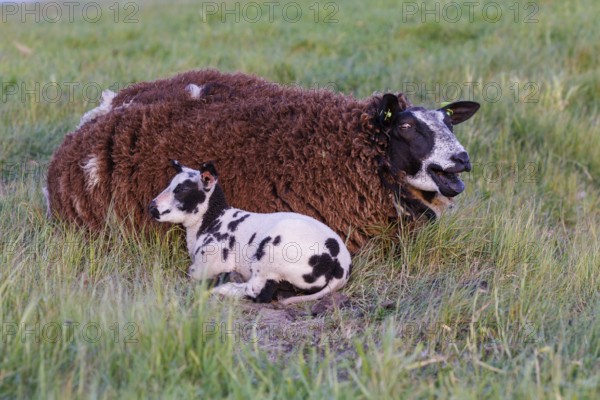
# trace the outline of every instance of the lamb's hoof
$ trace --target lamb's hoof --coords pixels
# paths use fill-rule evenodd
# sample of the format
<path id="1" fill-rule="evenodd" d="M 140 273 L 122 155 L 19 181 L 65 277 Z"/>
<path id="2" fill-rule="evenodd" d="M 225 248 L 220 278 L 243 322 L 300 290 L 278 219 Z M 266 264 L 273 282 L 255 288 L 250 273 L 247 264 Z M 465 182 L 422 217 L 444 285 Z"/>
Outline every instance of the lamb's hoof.
<path id="1" fill-rule="evenodd" d="M 227 273 L 223 273 L 219 275 L 218 276 L 215 280 L 214 284 L 215 288 L 217 286 L 223 285 L 227 283 L 231 282 L 230 275 L 232 274 L 228 272 Z"/>
<path id="2" fill-rule="evenodd" d="M 232 283 L 227 283 L 216 287 L 211 290 L 211 295 L 216 295 L 228 297 L 241 298 L 246 295 L 245 290 L 245 286 L 240 284 Z"/>
<path id="3" fill-rule="evenodd" d="M 220 274 L 216 277 L 209 280 L 209 287 L 212 288 L 226 284 L 230 283 L 234 283 L 238 284 L 245 283 L 245 281 L 242 275 L 236 272 L 228 272 Z"/>

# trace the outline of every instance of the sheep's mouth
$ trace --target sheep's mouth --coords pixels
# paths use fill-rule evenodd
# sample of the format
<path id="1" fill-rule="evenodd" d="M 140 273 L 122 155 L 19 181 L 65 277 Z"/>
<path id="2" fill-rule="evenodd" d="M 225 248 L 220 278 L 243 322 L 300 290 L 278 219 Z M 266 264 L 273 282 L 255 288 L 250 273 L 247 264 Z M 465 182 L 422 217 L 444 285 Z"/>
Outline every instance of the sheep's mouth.
<path id="1" fill-rule="evenodd" d="M 463 181 L 459 178 L 459 174 L 465 170 L 465 168 L 456 166 L 444 169 L 438 165 L 431 165 L 428 169 L 429 174 L 437 186 L 441 194 L 447 197 L 453 197 L 464 191 L 465 187 Z"/>
<path id="2" fill-rule="evenodd" d="M 149 211 L 150 215 L 153 220 L 159 221 L 161 216 L 165 215 L 171 212 L 171 209 L 168 209 L 162 212 L 154 205 L 150 205 L 149 207 Z"/>
<path id="3" fill-rule="evenodd" d="M 158 209 L 154 208 L 150 208 L 149 213 L 150 211 L 150 215 L 153 220 L 159 220 L 160 218 L 160 213 Z"/>

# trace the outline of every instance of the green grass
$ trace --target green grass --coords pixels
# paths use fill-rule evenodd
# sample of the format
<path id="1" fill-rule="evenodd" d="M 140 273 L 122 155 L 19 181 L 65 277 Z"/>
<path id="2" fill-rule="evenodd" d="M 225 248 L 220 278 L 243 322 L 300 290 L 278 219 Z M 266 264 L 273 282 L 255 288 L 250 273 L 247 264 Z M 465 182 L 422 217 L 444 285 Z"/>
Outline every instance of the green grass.
<path id="1" fill-rule="evenodd" d="M 94 23 L 83 20 L 79 6 L 71 23 L 65 13 L 57 24 L 2 14 L 0 50 L 0 168 L 0 398 L 192 398 L 502 398 L 597 398 L 600 394 L 600 321 L 596 315 L 600 304 L 600 138 L 598 134 L 600 97 L 600 35 L 596 27 L 600 3 L 590 0 L 567 2 L 539 0 L 535 23 L 523 22 L 532 9 L 522 1 L 516 23 L 514 11 L 503 5 L 503 18 L 495 24 L 484 20 L 478 7 L 471 22 L 466 14 L 457 24 L 403 14 L 402 4 L 392 0 L 352 1 L 337 2 L 336 23 L 324 23 L 327 2 L 319 3 L 319 23 L 314 23 L 314 2 L 299 3 L 304 15 L 297 23 L 285 22 L 279 5 L 270 23 L 266 7 L 261 21 L 235 23 L 233 15 L 214 14 L 203 20 L 198 2 L 143 2 L 134 16 L 138 23 L 123 22 L 130 9 L 121 4 L 116 24 L 110 2 L 102 3 L 103 17 Z M 130 82 L 157 79 L 202 66 L 253 73 L 275 81 L 309 87 L 329 86 L 360 97 L 382 90 L 412 90 L 411 101 L 432 107 L 448 99 L 430 89 L 468 82 L 475 95 L 465 90 L 462 97 L 483 103 L 475 118 L 456 130 L 476 165 L 454 210 L 416 233 L 403 228 L 373 239 L 354 260 L 355 269 L 344 293 L 350 297 L 350 306 L 312 318 L 308 305 L 294 308 L 294 312 L 208 298 L 205 286 L 190 283 L 183 274 L 189 263 L 177 228 L 167 237 L 124 237 L 118 224 L 110 220 L 105 234 L 97 237 L 46 220 L 41 189 L 50 155 L 83 114 L 98 103 L 96 88 L 120 88 Z M 502 96 L 482 92 L 484 85 L 501 87 Z M 64 92 L 56 98 L 56 86 Z"/>

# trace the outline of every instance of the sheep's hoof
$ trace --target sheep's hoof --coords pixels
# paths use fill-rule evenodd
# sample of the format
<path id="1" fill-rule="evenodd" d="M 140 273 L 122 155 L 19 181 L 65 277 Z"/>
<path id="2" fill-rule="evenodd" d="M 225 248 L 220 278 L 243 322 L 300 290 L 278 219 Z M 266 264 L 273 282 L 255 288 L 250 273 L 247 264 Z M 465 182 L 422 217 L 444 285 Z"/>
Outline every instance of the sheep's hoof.
<path id="1" fill-rule="evenodd" d="M 231 283 L 232 282 L 220 285 L 211 290 L 211 294 L 223 296 L 228 297 L 243 298 L 246 294 L 245 285 L 241 284 Z"/>

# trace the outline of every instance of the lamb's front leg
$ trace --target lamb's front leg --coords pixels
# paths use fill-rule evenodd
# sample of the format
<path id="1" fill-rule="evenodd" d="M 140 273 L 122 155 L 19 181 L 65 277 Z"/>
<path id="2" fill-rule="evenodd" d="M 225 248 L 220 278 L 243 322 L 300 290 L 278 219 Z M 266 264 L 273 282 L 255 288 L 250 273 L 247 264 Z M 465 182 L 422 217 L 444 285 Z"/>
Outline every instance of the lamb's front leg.
<path id="1" fill-rule="evenodd" d="M 226 265 L 222 264 L 214 263 L 196 262 L 190 266 L 189 271 L 189 276 L 197 280 L 211 279 L 216 277 L 222 273 L 230 272 Z"/>
<path id="2" fill-rule="evenodd" d="M 228 297 L 242 298 L 247 295 L 247 283 L 238 283 L 230 282 L 228 283 L 222 284 L 212 289 L 210 293 L 212 294 L 221 295 Z"/>
<path id="3" fill-rule="evenodd" d="M 253 276 L 248 282 L 242 283 L 229 283 L 218 286 L 211 291 L 212 294 L 218 294 L 230 297 L 249 297 L 254 301 L 260 303 L 268 303 L 272 301 L 277 289 L 278 283 L 274 280 L 267 280 L 266 278 L 258 276 Z"/>

